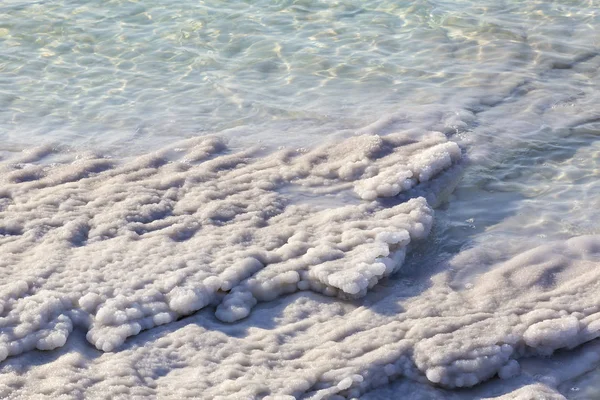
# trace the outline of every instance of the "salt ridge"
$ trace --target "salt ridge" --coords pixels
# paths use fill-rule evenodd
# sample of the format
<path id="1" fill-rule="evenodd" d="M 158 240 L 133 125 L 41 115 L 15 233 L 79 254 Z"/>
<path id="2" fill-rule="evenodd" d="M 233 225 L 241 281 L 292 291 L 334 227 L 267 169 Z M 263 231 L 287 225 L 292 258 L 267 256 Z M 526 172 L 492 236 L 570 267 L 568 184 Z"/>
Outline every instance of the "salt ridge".
<path id="1" fill-rule="evenodd" d="M 128 337 L 155 326 L 165 324 L 210 305 L 217 305 L 216 316 L 229 323 L 246 317 L 258 301 L 267 301 L 302 289 L 345 298 L 363 297 L 369 288 L 399 268 L 412 241 L 426 237 L 432 225 L 432 211 L 424 198 L 414 198 L 387 208 L 377 201 L 335 200 L 335 196 L 353 191 L 365 200 L 394 196 L 431 179 L 461 159 L 460 148 L 439 133 L 431 132 L 418 137 L 409 134 L 357 136 L 333 145 L 327 144 L 311 151 L 284 150 L 266 155 L 260 147 L 232 153 L 221 139 L 213 137 L 193 139 L 155 153 L 124 163 L 93 154 L 79 155 L 73 160 L 53 147 L 42 147 L 0 164 L 2 187 L 0 203 L 0 245 L 3 255 L 0 266 L 5 272 L 0 287 L 1 320 L 0 359 L 34 349 L 49 350 L 63 346 L 76 325 L 87 331 L 87 340 L 103 351 L 115 351 Z M 295 187 L 294 192 L 334 197 L 332 204 L 322 205 L 292 201 L 281 189 Z M 64 159 L 50 166 L 42 161 L 57 154 Z"/>

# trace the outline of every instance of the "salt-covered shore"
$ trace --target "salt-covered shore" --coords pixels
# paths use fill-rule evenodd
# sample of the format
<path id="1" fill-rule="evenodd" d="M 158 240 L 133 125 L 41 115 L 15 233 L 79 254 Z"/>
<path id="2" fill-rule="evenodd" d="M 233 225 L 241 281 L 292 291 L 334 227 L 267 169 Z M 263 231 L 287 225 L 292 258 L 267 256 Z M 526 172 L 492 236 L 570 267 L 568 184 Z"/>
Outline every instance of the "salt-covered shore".
<path id="1" fill-rule="evenodd" d="M 90 154 L 69 161 L 70 156 L 50 147 L 40 148 L 2 164 L 2 206 L 0 213 L 0 245 L 4 254 L 0 267 L 6 272 L 2 279 L 2 358 L 35 348 L 47 351 L 64 345 L 75 326 L 85 330 L 89 341 L 102 351 L 116 351 L 126 338 L 155 326 L 165 324 L 210 305 L 217 305 L 216 316 L 223 321 L 232 322 L 247 316 L 258 301 L 269 301 L 287 293 L 304 289 L 344 298 L 361 297 L 382 278 L 400 268 L 410 242 L 426 237 L 432 225 L 432 210 L 422 196 L 388 207 L 374 200 L 380 197 L 392 197 L 430 180 L 459 161 L 462 151 L 441 134 L 429 133 L 417 139 L 409 135 L 363 135 L 310 151 L 284 150 L 263 156 L 258 148 L 230 154 L 219 138 L 200 138 L 124 163 Z M 52 165 L 43 164 L 50 156 L 66 158 Z M 315 196 L 333 199 L 320 205 L 310 200 Z"/>
<path id="2" fill-rule="evenodd" d="M 0 245 L 3 255 L 1 338 L 4 363 L 0 384 L 6 397 L 44 395 L 59 396 L 156 396 L 162 398 L 259 398 L 270 395 L 312 398 L 356 397 L 398 378 L 450 388 L 471 387 L 496 376 L 509 380 L 521 379 L 521 359 L 549 355 L 560 349 L 570 349 L 600 336 L 600 312 L 596 303 L 600 274 L 594 267 L 600 255 L 600 237 L 584 236 L 528 250 L 507 261 L 493 261 L 488 248 L 476 246 L 437 266 L 439 272 L 415 285 L 401 279 L 379 287 L 377 283 L 401 267 L 409 250 L 427 251 L 425 240 L 435 219 L 430 203 L 455 185 L 462 157 L 460 148 L 442 134 L 406 132 L 383 136 L 364 134 L 309 150 L 282 150 L 270 153 L 261 147 L 233 153 L 220 138 L 208 137 L 186 141 L 152 154 L 127 161 L 45 147 L 10 157 L 1 163 Z M 462 288 L 457 286 L 455 272 L 486 260 L 494 264 Z M 23 380 L 40 382 L 51 375 L 53 382 L 35 388 Z M 560 382 L 533 382 L 553 391 Z M 208 307 L 190 319 L 175 320 Z M 47 357 L 36 350 L 52 350 Z M 42 364 L 23 361 L 41 358 Z M 249 314 L 259 304 L 258 313 Z"/>

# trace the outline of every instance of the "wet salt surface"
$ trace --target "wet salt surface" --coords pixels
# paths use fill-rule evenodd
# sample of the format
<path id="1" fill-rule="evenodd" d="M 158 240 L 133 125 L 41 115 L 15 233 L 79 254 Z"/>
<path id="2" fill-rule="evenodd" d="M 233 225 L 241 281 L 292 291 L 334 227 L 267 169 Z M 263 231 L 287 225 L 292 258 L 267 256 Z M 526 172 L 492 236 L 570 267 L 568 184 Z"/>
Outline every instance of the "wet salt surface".
<path id="1" fill-rule="evenodd" d="M 141 334 L 119 346 L 116 353 L 94 354 L 79 330 L 87 325 L 78 321 L 66 344 L 66 331 L 50 319 L 8 348 L 18 352 L 34 346 L 41 348 L 58 347 L 53 355 L 30 354 L 4 361 L 5 395 L 80 393 L 91 396 L 124 394 L 180 398 L 202 395 L 212 398 L 234 395 L 262 397 L 268 393 L 312 398 L 367 396 L 389 397 L 388 389 L 369 390 L 395 380 L 416 396 L 534 396 L 560 396 L 560 390 L 599 361 L 593 343 L 578 350 L 568 350 L 597 336 L 597 264 L 600 241 L 584 224 L 595 198 L 594 161 L 599 153 L 588 131 L 574 131 L 567 144 L 580 147 L 540 165 L 527 160 L 512 166 L 512 196 L 519 199 L 497 207 L 495 218 L 471 212 L 475 217 L 463 218 L 456 205 L 487 201 L 459 186 L 446 205 L 436 212 L 437 223 L 431 239 L 413 248 L 408 264 L 397 278 L 377 284 L 361 301 L 330 300 L 308 292 L 260 304 L 248 318 L 229 326 L 217 321 L 210 310 Z M 135 228 L 154 223 L 130 218 L 126 215 L 151 215 L 152 208 L 137 207 L 134 186 L 164 192 L 178 177 L 198 183 L 197 173 L 231 178 L 239 162 L 244 173 L 236 174 L 245 181 L 254 169 L 258 177 L 290 156 L 303 162 L 285 161 L 283 172 L 303 190 L 352 191 L 358 204 L 364 171 L 375 164 L 384 184 L 389 177 L 385 165 L 398 172 L 406 153 L 402 146 L 390 152 L 381 152 L 386 143 L 404 143 L 422 152 L 446 142 L 442 135 L 431 134 L 432 141 L 398 140 L 407 136 L 401 135 L 356 137 L 346 147 L 328 145 L 312 153 L 285 152 L 254 164 L 235 153 L 225 159 L 210 154 L 222 146 L 219 140 L 209 138 L 178 146 L 183 162 L 164 163 L 159 154 L 134 161 L 129 166 L 114 168 L 111 160 L 90 157 L 66 166 L 36 166 L 37 158 L 47 154 L 43 150 L 17 162 L 5 164 L 6 191 L 14 203 L 5 205 L 4 215 L 20 215 L 27 207 L 42 218 L 23 218 L 24 224 L 41 224 L 42 237 L 24 246 L 34 252 L 67 254 L 92 250 L 92 243 L 74 242 L 64 221 L 43 218 L 43 212 L 58 216 L 86 205 L 52 201 L 64 190 L 87 193 L 86 186 L 119 193 L 118 180 L 126 191 L 122 233 L 117 222 L 116 240 L 153 241 Z M 169 307 L 169 303 L 146 304 L 126 299 L 109 304 L 114 309 L 92 325 L 86 339 L 101 348 L 107 343 L 118 347 L 122 337 L 146 328 L 138 317 L 128 319 L 129 310 Z M 31 288 L 8 299 L 5 310 L 35 309 L 18 304 L 36 304 L 36 291 L 51 283 L 56 271 L 71 303 L 100 314 L 103 297 L 80 296 L 94 287 L 92 278 L 75 287 L 65 281 L 75 278 L 74 271 L 61 275 L 58 263 L 46 282 L 34 277 Z M 204 283 L 187 282 L 191 290 L 165 316 L 186 314 L 201 306 Z M 444 237 L 453 229 L 466 230 L 475 239 L 457 250 Z M 449 388 L 474 385 L 498 374 L 502 379 L 465 392 L 444 392 L 429 385 L 427 381 Z M 113 296 L 127 279 L 123 273 L 111 274 L 102 296 Z M 269 282 L 269 289 L 253 286 L 258 293 L 277 295 L 278 287 L 287 293 L 288 278 Z M 27 319 L 27 314 L 16 312 L 17 327 L 26 332 L 41 321 Z M 553 210 L 572 204 L 562 221 L 533 210 Z M 50 373 L 59 383 L 34 388 L 25 383 L 42 380 Z M 18 223 L 5 227 L 7 244 L 19 235 Z M 76 321 L 77 313 L 57 302 L 57 313 Z M 44 207 L 28 207 L 29 197 L 50 202 Z M 552 364 L 542 360 L 557 349 L 559 361 Z M 187 259 L 181 247 L 166 260 Z M 85 274 L 98 273 L 98 268 L 77 267 L 77 261 L 72 265 Z M 551 239 L 533 232 L 550 232 L 549 223 L 557 236 Z M 217 168 L 193 168 L 207 159 Z M 129 244 L 117 252 L 134 258 Z M 198 191 L 198 213 L 207 204 Z M 482 186 L 481 192 L 494 197 L 494 191 Z M 13 254 L 16 260 L 26 256 L 27 250 Z M 142 258 L 141 269 L 154 275 Z M 104 220 L 97 208 L 92 208 L 98 221 Z M 384 208 L 385 212 L 398 213 L 402 208 Z M 40 356 L 44 360 L 38 368 L 33 360 Z M 339 171 L 352 171 L 358 165 L 358 171 L 345 176 Z M 169 249 L 177 243 L 165 236 Z M 462 182 L 474 178 L 467 170 Z M 416 194 L 421 183 L 406 192 Z M 93 222 L 87 240 L 95 236 Z M 107 247 L 109 236 L 97 243 Z M 160 179 L 165 167 L 169 180 Z M 372 222 L 389 224 L 386 218 Z M 41 307 L 51 310 L 47 300 Z M 96 377 L 86 382 L 83 375 Z M 531 250 L 533 244 L 546 246 Z M 28 268 L 17 268 L 22 275 Z"/>
<path id="2" fill-rule="evenodd" d="M 225 155 L 226 145 L 218 138 L 203 138 L 176 145 L 180 159 L 169 162 L 159 153 L 119 166 L 109 159 L 90 156 L 65 165 L 44 166 L 36 165 L 50 149 L 41 149 L 26 162 L 3 165 L 3 184 L 0 234 L 5 256 L 0 265 L 11 277 L 3 282 L 2 308 L 5 332 L 1 354 L 4 358 L 35 348 L 46 350 L 63 346 L 75 324 L 88 330 L 87 339 L 102 351 L 114 351 L 127 337 L 213 304 L 218 305 L 216 315 L 221 321 L 232 322 L 246 317 L 257 301 L 266 301 L 300 290 L 311 290 L 341 297 L 361 297 L 382 278 L 400 268 L 410 242 L 427 237 L 432 225 L 432 210 L 423 196 L 387 208 L 374 201 L 379 197 L 394 197 L 434 178 L 462 159 L 460 148 L 440 134 L 429 134 L 417 140 L 406 135 L 365 135 L 303 153 L 285 150 L 260 159 L 250 151 Z M 289 185 L 324 195 L 353 190 L 356 198 L 370 201 L 325 208 L 300 203 L 290 204 L 277 188 Z"/>
<path id="3" fill-rule="evenodd" d="M 395 2 L 318 2 L 174 4 L 121 2 L 99 3 L 10 1 L 0 7 L 3 93 L 0 115 L 1 242 L 3 277 L 1 334 L 2 356 L 0 387 L 4 398 L 65 397 L 255 398 L 289 395 L 299 398 L 591 398 L 597 389 L 598 279 L 597 179 L 599 102 L 598 7 L 594 2 L 418 2 L 408 5 Z M 180 137 L 205 137 L 174 145 Z M 455 142 L 463 149 L 460 162 Z"/>

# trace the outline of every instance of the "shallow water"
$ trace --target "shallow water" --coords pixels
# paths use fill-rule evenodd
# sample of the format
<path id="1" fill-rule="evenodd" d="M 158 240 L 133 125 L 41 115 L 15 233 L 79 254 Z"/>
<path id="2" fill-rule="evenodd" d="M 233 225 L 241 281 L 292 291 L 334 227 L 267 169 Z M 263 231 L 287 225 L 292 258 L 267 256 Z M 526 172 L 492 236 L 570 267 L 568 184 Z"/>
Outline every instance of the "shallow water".
<path id="1" fill-rule="evenodd" d="M 497 136 L 503 141 L 529 136 L 557 119 L 595 111 L 590 97 L 596 84 L 598 36 L 595 25 L 599 13 L 593 2 L 564 2 L 560 5 L 543 2 L 370 2 L 346 1 L 333 4 L 315 1 L 229 2 L 95 1 L 8 1 L 0 9 L 0 23 L 2 90 L 0 124 L 3 143 L 34 143 L 41 140 L 112 149 L 152 149 L 176 138 L 232 130 L 235 139 L 283 144 L 293 140 L 309 144 L 344 129 L 356 130 L 387 115 L 399 113 L 394 124 L 401 127 L 428 126 L 460 131 L 479 125 L 482 133 Z M 462 121 L 461 111 L 480 112 L 495 105 L 501 105 L 488 119 Z M 520 98 L 531 99 L 521 108 Z M 506 98 L 508 105 L 497 103 Z"/>
<path id="2" fill-rule="evenodd" d="M 59 150 L 34 162 L 50 165 L 72 160 L 68 154 L 90 151 L 110 156 L 119 164 L 138 154 L 159 150 L 180 139 L 216 134 L 229 140 L 232 152 L 258 144 L 265 155 L 281 146 L 292 149 L 312 148 L 327 141 L 339 142 L 358 133 L 387 135 L 398 131 L 418 135 L 427 130 L 439 131 L 463 147 L 465 173 L 452 195 L 445 195 L 436 213 L 433 233 L 407 266 L 407 279 L 427 281 L 432 273 L 448 263 L 451 273 L 447 283 L 458 292 L 468 290 L 479 277 L 515 255 L 547 243 L 600 232 L 597 225 L 600 194 L 599 174 L 600 94 L 600 4 L 595 1 L 392 1 L 178 1 L 31 1 L 7 0 L 0 5 L 0 155 L 7 163 L 44 142 Z M 348 202 L 347 192 L 329 198 L 284 187 L 284 194 L 300 204 L 307 201 L 325 207 Z M 597 391 L 594 373 L 561 383 L 560 390 L 568 399 Z"/>

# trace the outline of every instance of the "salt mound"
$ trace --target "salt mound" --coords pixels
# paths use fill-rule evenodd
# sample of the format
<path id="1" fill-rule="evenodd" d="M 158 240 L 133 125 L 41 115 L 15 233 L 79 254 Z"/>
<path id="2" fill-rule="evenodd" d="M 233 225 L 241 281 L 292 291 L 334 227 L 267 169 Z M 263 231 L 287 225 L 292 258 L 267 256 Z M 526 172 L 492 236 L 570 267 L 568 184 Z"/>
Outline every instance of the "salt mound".
<path id="1" fill-rule="evenodd" d="M 0 279 L 0 359 L 35 348 L 48 350 L 63 346 L 75 325 L 87 329 L 87 339 L 103 352 L 115 350 L 127 337 L 214 304 L 218 319 L 233 322 L 247 316 L 258 301 L 268 301 L 287 293 L 308 290 L 346 298 L 363 297 L 369 288 L 401 266 L 410 243 L 427 235 L 432 225 L 432 211 L 424 198 L 414 198 L 385 208 L 379 201 L 362 202 L 348 194 L 354 192 L 365 200 L 394 196 L 431 179 L 457 162 L 461 155 L 459 147 L 438 133 L 429 133 L 417 138 L 399 134 L 387 136 L 365 135 L 309 151 L 284 150 L 263 156 L 260 148 L 231 152 L 222 140 L 213 137 L 194 139 L 157 153 L 122 163 L 92 154 L 76 157 L 46 146 L 0 164 L 0 267 L 4 273 Z M 52 165 L 43 162 L 51 157 L 60 161 Z"/>
<path id="2" fill-rule="evenodd" d="M 362 398 L 364 393 L 393 381 L 403 382 L 410 388 L 384 398 L 400 398 L 405 393 L 414 393 L 415 398 L 492 398 L 505 394 L 502 399 L 560 398 L 556 387 L 570 377 L 580 375 L 600 361 L 600 348 L 595 341 L 588 347 L 553 355 L 554 361 L 546 357 L 560 349 L 568 349 L 600 336 L 598 299 L 600 247 L 600 236 L 584 236 L 561 242 L 555 242 L 523 253 L 505 262 L 498 262 L 494 268 L 475 279 L 469 289 L 453 289 L 453 270 L 468 262 L 481 262 L 481 251 L 467 249 L 426 283 L 396 280 L 369 293 L 363 302 L 346 303 L 307 293 L 276 300 L 235 324 L 223 324 L 203 313 L 155 330 L 149 335 L 134 339 L 120 352 L 99 354 L 81 345 L 77 335 L 58 356 L 48 355 L 42 364 L 38 353 L 4 361 L 0 376 L 0 397 L 37 397 L 42 392 L 55 398 L 75 391 L 85 397 L 153 397 L 169 399 L 198 398 L 273 398 L 324 399 Z M 438 387 L 447 388 L 473 386 L 496 375 L 503 379 L 487 388 L 476 387 L 468 391 L 440 391 Z"/>
<path id="3" fill-rule="evenodd" d="M 562 349 L 571 349 L 600 336 L 600 312 L 597 295 L 600 283 L 600 236 L 582 236 L 565 241 L 554 242 L 522 253 L 506 261 L 498 262 L 464 287 L 456 287 L 454 280 L 456 270 L 485 260 L 488 249 L 475 247 L 460 253 L 446 265 L 440 265 L 440 273 L 420 282 L 397 280 L 369 295 L 360 303 L 329 301 L 311 294 L 293 296 L 275 301 L 236 324 L 226 325 L 204 315 L 174 323 L 174 327 L 157 328 L 157 333 L 120 352 L 91 356 L 75 343 L 71 351 L 50 359 L 47 365 L 28 367 L 33 363 L 17 359 L 5 362 L 0 379 L 0 395 L 8 395 L 14 386 L 26 397 L 43 392 L 57 396 L 75 388 L 85 394 L 104 393 L 111 396 L 140 395 L 177 399 L 197 397 L 200 392 L 206 398 L 261 397 L 265 395 L 320 399 L 358 397 L 372 389 L 394 380 L 410 380 L 420 384 L 432 383 L 445 388 L 470 387 L 496 376 L 507 382 L 474 393 L 502 394 L 498 387 L 506 387 L 506 398 L 537 398 L 556 393 L 557 386 L 566 379 L 596 365 L 600 357 L 597 343 L 586 349 L 574 351 L 578 358 L 565 364 L 568 372 L 521 373 L 538 356 L 538 364 L 548 364 L 547 357 Z M 73 325 L 87 318 L 95 325 L 101 319 L 116 324 L 137 312 L 135 307 L 152 307 L 143 301 L 129 307 L 126 297 L 105 300 L 90 291 L 75 303 L 59 292 L 36 291 L 30 282 L 16 281 L 3 289 L 3 324 L 13 321 L 13 328 L 3 328 L 3 338 L 20 335 L 26 339 L 38 334 L 37 348 L 48 349 L 63 345 Z M 173 290 L 179 300 L 174 302 L 184 313 L 207 302 L 201 295 L 211 283 L 209 279 L 205 287 L 176 286 Z M 37 383 L 49 375 L 67 384 L 41 388 Z M 239 292 L 241 296 L 254 296 L 252 285 L 241 283 Z M 173 310 L 152 315 L 158 324 L 168 320 Z M 27 335 L 27 330 L 45 320 L 44 331 Z M 16 339 L 7 347 L 4 354 L 27 343 Z M 295 280 L 293 273 L 285 272 L 284 284 Z M 167 310 L 171 303 L 161 303 Z"/>
<path id="4" fill-rule="evenodd" d="M 397 309 L 401 305 L 403 312 L 392 315 L 383 315 L 360 309 L 336 323 L 332 335 L 324 335 L 321 340 L 330 341 L 312 352 L 313 359 L 316 352 L 332 366 L 313 388 L 312 398 L 328 398 L 336 393 L 351 398 L 390 381 L 402 378 L 432 383 L 445 388 L 472 387 L 495 376 L 507 380 L 521 375 L 521 358 L 547 357 L 562 349 L 571 349 L 600 337 L 600 311 L 597 294 L 600 287 L 600 236 L 583 236 L 534 248 L 495 266 L 490 271 L 480 275 L 464 290 L 452 290 L 452 271 L 466 262 L 476 263 L 480 255 L 476 248 L 458 255 L 446 271 L 433 277 L 429 288 L 413 299 L 385 299 L 385 309 Z M 550 375 L 540 380 L 544 387 L 554 390 L 562 380 Z M 359 374 L 363 379 L 341 389 L 339 382 Z M 596 365 L 598 352 L 591 352 L 584 365 Z M 337 354 L 346 355 L 344 361 Z"/>

